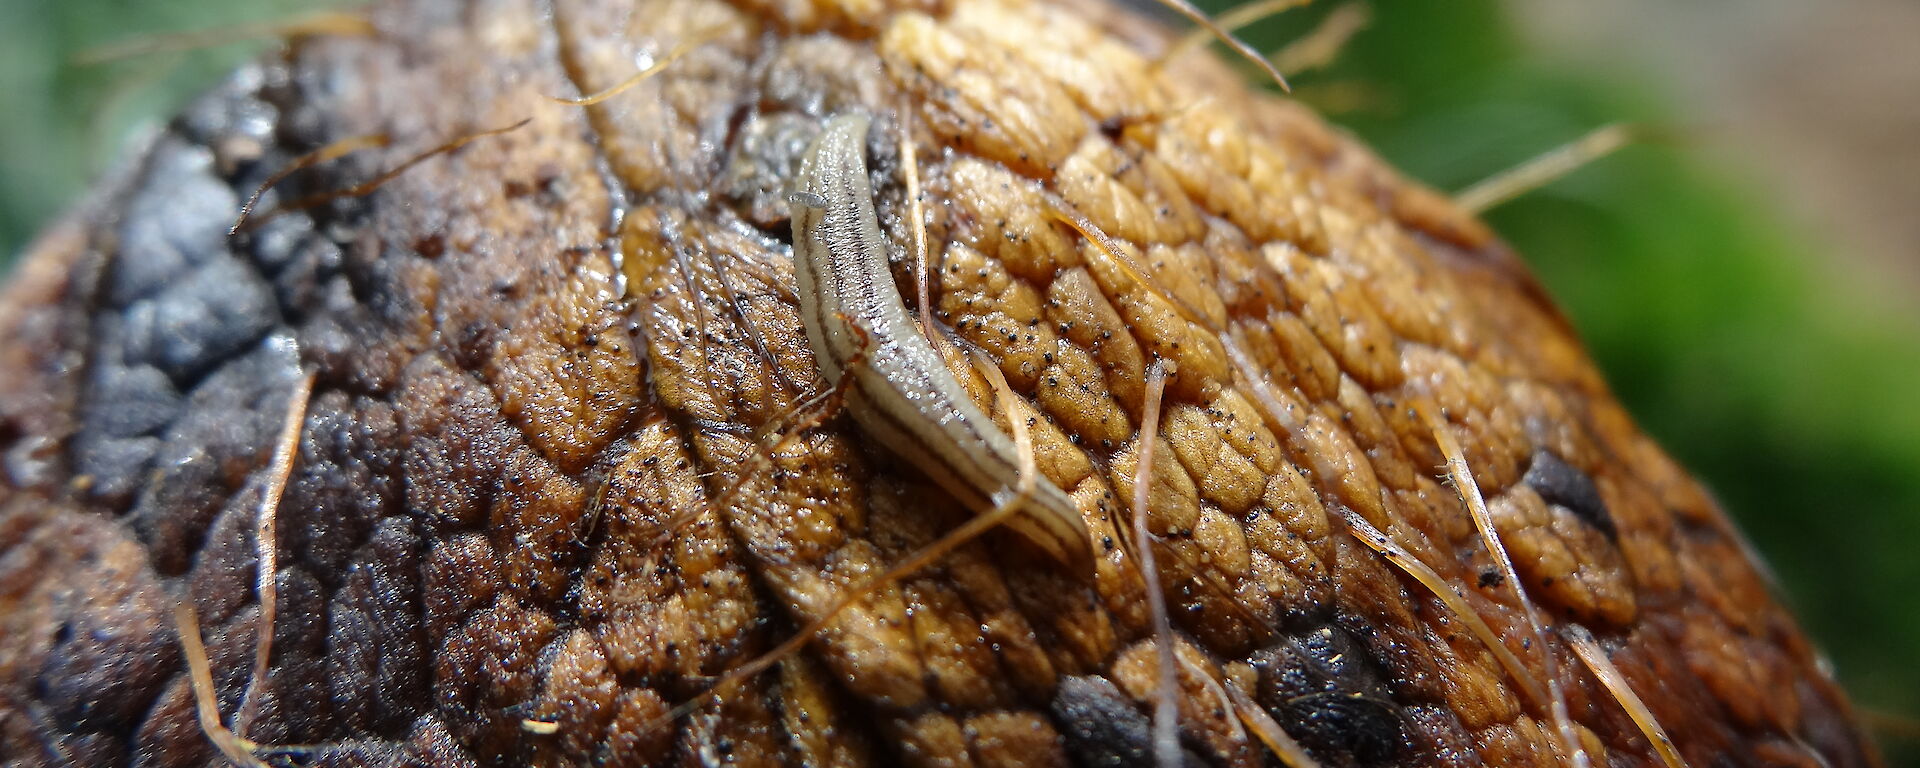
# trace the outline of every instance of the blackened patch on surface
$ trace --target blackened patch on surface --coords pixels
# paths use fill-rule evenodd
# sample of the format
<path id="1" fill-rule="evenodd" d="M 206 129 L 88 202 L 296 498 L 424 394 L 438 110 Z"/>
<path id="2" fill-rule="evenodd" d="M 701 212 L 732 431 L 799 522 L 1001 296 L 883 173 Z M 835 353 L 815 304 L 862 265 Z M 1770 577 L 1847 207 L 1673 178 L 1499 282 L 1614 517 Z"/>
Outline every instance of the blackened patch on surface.
<path id="1" fill-rule="evenodd" d="M 1531 462 L 1522 479 L 1523 483 L 1531 487 L 1548 503 L 1564 507 L 1611 539 L 1617 540 L 1617 528 L 1596 485 L 1588 475 L 1546 450 L 1537 450 L 1532 457 Z"/>
<path id="2" fill-rule="evenodd" d="M 128 438 L 151 435 L 174 420 L 181 408 L 182 398 L 169 381 L 158 369 L 150 366 L 102 366 L 94 369 L 94 385 L 99 398 L 83 407 L 82 419 L 90 432 L 116 438 Z"/>
<path id="3" fill-rule="evenodd" d="M 141 541 L 153 550 L 153 565 L 164 575 L 175 575 L 186 571 L 216 512 L 227 504 L 228 497 L 245 484 L 247 476 L 269 462 L 276 425 L 285 417 L 288 393 L 301 374 L 296 350 L 288 336 L 274 335 L 257 344 L 251 352 L 214 370 L 186 396 L 175 417 L 161 432 L 128 519 Z"/>
<path id="4" fill-rule="evenodd" d="M 1294 636 L 1253 655 L 1253 664 L 1260 673 L 1259 701 L 1282 726 L 1326 766 L 1372 766 L 1391 762 L 1405 749 L 1406 735 L 1400 710 L 1382 682 L 1381 673 L 1363 645 L 1338 628 L 1329 626 Z"/>
<path id="5" fill-rule="evenodd" d="M 204 263 L 170 281 L 151 298 L 135 301 L 123 314 L 127 363 L 156 366 L 180 384 L 191 384 L 208 371 L 248 349 L 279 321 L 273 290 L 242 261 L 228 254 L 209 256 Z"/>
<path id="6" fill-rule="evenodd" d="M 1080 768 L 1151 768 L 1154 764 L 1151 734 L 1151 720 L 1112 682 L 1104 677 L 1091 675 L 1063 678 L 1050 707 L 1056 725 L 1063 738 L 1068 755 Z M 1183 765 L 1202 766 L 1206 762 L 1188 750 L 1182 749 Z"/>
<path id="7" fill-rule="evenodd" d="M 108 276 L 107 299 L 111 304 L 123 307 L 161 292 L 210 258 L 228 254 L 226 232 L 239 205 L 239 194 L 217 176 L 212 151 L 171 135 L 157 141 L 134 193 L 127 197 L 127 208 L 115 231 L 119 251 Z"/>

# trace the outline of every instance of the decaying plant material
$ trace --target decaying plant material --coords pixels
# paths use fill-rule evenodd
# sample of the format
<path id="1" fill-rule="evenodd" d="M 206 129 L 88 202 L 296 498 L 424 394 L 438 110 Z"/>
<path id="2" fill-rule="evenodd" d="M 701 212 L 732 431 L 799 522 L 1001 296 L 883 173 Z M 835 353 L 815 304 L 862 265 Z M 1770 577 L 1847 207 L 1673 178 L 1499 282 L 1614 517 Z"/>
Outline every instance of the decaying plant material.
<path id="1" fill-rule="evenodd" d="M 1841 695 L 1713 500 L 1630 422 L 1533 279 L 1483 226 L 1444 197 L 1406 181 L 1311 114 L 1202 55 L 1165 56 L 1176 37 L 1122 10 L 1074 0 L 867 4 L 694 0 L 395 0 L 371 11 L 371 34 L 304 37 L 195 104 L 90 203 L 41 237 L 0 300 L 0 751 L 15 765 L 379 764 L 1104 765 L 1871 765 Z M 1092 563 L 1062 562 L 1019 531 L 993 531 L 946 551 L 944 538 L 980 513 L 843 414 L 848 382 L 822 373 L 800 314 L 790 180 L 829 116 L 870 115 L 864 168 L 894 287 L 928 314 L 900 327 L 939 349 L 952 378 L 1017 448 L 1019 489 L 1052 486 L 1083 516 Z M 228 232 L 251 191 L 267 215 Z"/>

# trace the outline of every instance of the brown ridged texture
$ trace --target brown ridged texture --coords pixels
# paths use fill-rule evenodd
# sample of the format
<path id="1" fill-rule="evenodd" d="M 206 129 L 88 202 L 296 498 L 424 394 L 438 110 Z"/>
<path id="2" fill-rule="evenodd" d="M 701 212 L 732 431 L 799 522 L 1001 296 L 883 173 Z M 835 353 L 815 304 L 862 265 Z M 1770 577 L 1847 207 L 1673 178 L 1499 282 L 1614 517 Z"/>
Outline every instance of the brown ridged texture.
<path id="1" fill-rule="evenodd" d="M 1846 704 L 1719 508 L 1623 412 L 1535 282 L 1484 228 L 1286 100 L 1256 95 L 1208 56 L 1152 66 L 1166 36 L 1122 10 L 1080 3 L 641 0 L 417 0 L 376 9 L 377 37 L 310 41 L 237 77 L 176 120 L 135 166 L 38 242 L 0 301 L 0 751 L 9 766 L 203 765 L 218 759 L 197 725 L 170 608 L 191 599 L 206 631 L 222 712 L 239 711 L 255 638 L 253 515 L 286 401 L 306 369 L 318 377 L 279 521 L 278 616 L 271 673 L 244 734 L 263 743 L 323 744 L 313 763 L 388 765 L 1139 765 L 1156 665 L 1138 574 L 1118 532 L 1132 491 L 1146 365 L 1157 355 L 1176 360 L 1152 470 L 1151 521 L 1181 643 L 1184 749 L 1195 764 L 1258 766 L 1271 760 L 1220 702 L 1231 684 L 1327 765 L 1555 765 L 1548 715 L 1432 595 L 1348 534 L 1343 517 L 1360 516 L 1447 578 L 1536 671 L 1539 657 L 1458 496 L 1440 480 L 1443 458 L 1412 402 L 1443 408 L 1545 622 L 1586 625 L 1694 766 L 1872 764 Z M 1003 532 L 861 602 L 794 659 L 662 730 L 648 727 L 715 675 L 776 643 L 847 589 L 970 515 L 838 418 L 805 435 L 770 468 L 757 459 L 756 432 L 820 389 L 795 307 L 783 183 L 824 115 L 855 108 L 877 117 L 871 160 L 883 230 L 897 246 L 911 242 L 893 128 L 909 118 L 928 210 L 936 319 L 995 358 L 1025 405 L 1042 472 L 1092 512 L 1097 571 L 1070 574 Z M 446 139 L 526 119 L 529 125 L 421 164 L 367 197 L 264 218 L 239 239 L 222 234 L 247 190 L 297 155 L 346 137 L 386 133 L 393 143 L 291 178 L 265 204 L 350 185 Z M 1598 765 L 1658 765 L 1648 741 L 1560 639 L 1551 641 L 1573 720 Z M 1049 190 L 1130 249 L 1161 288 L 1149 291 L 1046 210 Z M 703 32 L 716 35 L 653 79 L 589 109 L 550 100 L 603 89 Z M 1253 382 L 1230 362 L 1228 337 L 1263 370 Z M 895 277 L 913 294 L 903 246 Z"/>

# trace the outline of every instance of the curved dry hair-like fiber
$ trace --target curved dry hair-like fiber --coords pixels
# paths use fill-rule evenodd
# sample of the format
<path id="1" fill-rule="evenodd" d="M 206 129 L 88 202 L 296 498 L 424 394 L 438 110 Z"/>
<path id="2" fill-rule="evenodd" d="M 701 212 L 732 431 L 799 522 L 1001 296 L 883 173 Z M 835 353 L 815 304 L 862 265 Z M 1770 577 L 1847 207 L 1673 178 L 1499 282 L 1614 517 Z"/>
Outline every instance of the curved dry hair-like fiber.
<path id="1" fill-rule="evenodd" d="M 466 134 L 419 153 L 366 181 L 341 189 L 314 194 L 281 204 L 259 217 L 251 217 L 258 200 L 267 190 L 293 172 L 320 162 L 333 159 L 364 149 L 388 146 L 389 138 L 379 134 L 351 138 L 330 144 L 303 156 L 281 172 L 277 172 L 252 194 L 228 232 L 229 236 L 236 235 L 251 223 L 270 218 L 283 211 L 305 209 L 336 199 L 365 196 L 424 161 L 438 155 L 450 153 L 478 140 L 508 133 L 533 122 L 530 116 L 510 125 Z"/>
<path id="2" fill-rule="evenodd" d="M 1178 13 L 1204 29 L 1235 52 L 1261 69 L 1276 83 L 1283 92 L 1290 92 L 1291 88 L 1282 73 L 1269 61 L 1257 51 L 1217 23 L 1203 11 L 1187 0 L 1155 0 L 1164 6 Z"/>
<path id="3" fill-rule="evenodd" d="M 1537 706 L 1550 707 L 1551 702 L 1544 686 L 1506 645 L 1479 614 L 1475 612 L 1462 596 L 1450 589 L 1446 579 L 1358 515 L 1348 514 L 1341 517 L 1354 537 L 1411 576 L 1443 602 L 1495 656 L 1508 673 Z"/>
<path id="4" fill-rule="evenodd" d="M 871 336 L 842 312 L 835 315 L 859 338 L 855 353 L 850 357 L 841 376 L 826 389 L 794 405 L 767 425 L 754 439 L 754 443 L 764 448 L 747 457 L 746 464 L 735 474 L 742 477 L 753 476 L 773 466 L 779 454 L 805 433 L 816 428 L 838 414 L 848 391 L 857 383 L 852 372 L 864 363 L 871 348 Z M 745 484 L 734 484 L 708 504 L 689 507 L 652 526 L 644 535 L 658 536 L 689 522 L 710 509 L 721 510 L 729 509 L 738 496 L 749 487 Z M 778 435 L 771 445 L 764 443 L 768 435 Z"/>
<path id="5" fill-rule="evenodd" d="M 202 639 L 190 597 L 183 597 L 175 606 L 174 617 L 195 700 L 197 719 L 204 734 L 227 759 L 244 768 L 264 768 L 267 764 L 255 754 L 266 746 L 248 739 L 239 732 L 253 718 L 268 672 L 277 607 L 277 509 L 298 452 L 298 444 L 315 379 L 312 374 L 305 374 L 290 393 L 270 465 L 269 475 L 256 511 L 256 593 L 260 608 L 256 622 L 257 640 L 249 680 L 232 730 L 225 725 L 214 697 L 210 661 Z M 302 746 L 274 746 L 274 751 L 305 752 L 311 748 Z"/>
<path id="6" fill-rule="evenodd" d="M 1350 533 L 1429 588 L 1464 621 L 1536 703 L 1553 714 L 1563 738 L 1574 739 L 1567 747 L 1579 768 L 1588 766 L 1585 754 L 1567 722 L 1563 695 L 1558 695 L 1557 676 L 1550 687 L 1542 685 L 1461 596 L 1450 591 L 1440 575 L 1357 515 L 1347 515 Z M 1238 342 L 1238 330 L 1227 331 L 1205 321 L 1199 312 L 1151 279 L 1150 274 L 1131 260 L 1117 242 L 1065 202 L 1051 195 L 1049 201 L 1055 216 L 1095 245 L 1095 251 L 1105 256 L 1130 277 L 1169 304 L 1186 321 L 1214 331 L 1233 365 L 1253 390 L 1255 403 L 1274 425 L 1288 434 L 1297 434 L 1303 425 L 1281 404 L 1277 396 L 1266 388 L 1272 385 Z M 1336 471 L 1315 456 L 1314 476 L 1330 480 Z"/>
<path id="7" fill-rule="evenodd" d="M 676 244 L 670 244 L 667 249 L 675 266 L 675 272 L 683 289 L 695 329 L 695 339 L 713 339 L 709 329 L 705 296 L 687 249 Z M 705 347 L 699 349 L 699 367 L 700 383 L 707 392 L 727 391 L 715 384 L 711 351 Z M 706 264 L 717 271 L 720 265 L 709 257 Z M 669 143 L 667 151 L 672 151 Z"/>
<path id="8" fill-rule="evenodd" d="M 717 258 L 706 227 L 696 227 L 696 236 L 700 242 L 699 249 L 721 290 L 722 297 L 755 352 L 766 365 L 772 378 L 789 390 L 796 390 L 800 387 L 787 374 L 767 345 L 758 325 L 750 319 L 742 308 L 738 293 L 734 288 L 728 269 Z M 696 312 L 704 319 L 705 314 L 699 307 L 699 290 L 696 286 L 694 290 Z M 690 273 L 687 284 L 697 285 Z M 707 383 L 711 385 L 710 377 Z"/>
<path id="9" fill-rule="evenodd" d="M 1690 768 L 1672 740 L 1650 710 L 1632 689 L 1630 685 L 1589 630 L 1578 624 L 1570 623 L 1562 626 L 1559 631 L 1568 641 L 1577 656 L 1623 708 L 1649 741 L 1668 768 Z"/>
<path id="10" fill-rule="evenodd" d="M 877 576 L 866 579 L 838 596 L 814 619 L 772 649 L 722 674 L 705 690 L 642 727 L 648 731 L 663 727 L 691 713 L 706 700 L 722 694 L 726 688 L 756 675 L 802 648 L 816 634 L 829 626 L 858 600 L 885 586 L 917 571 L 962 545 L 995 528 L 1023 510 L 1036 488 L 1038 472 L 1031 436 L 1026 421 L 1017 417 L 1014 394 L 997 366 L 982 353 L 975 351 L 975 366 L 991 383 L 1010 427 L 1020 457 L 1018 486 L 1014 495 L 985 514 L 979 514 L 914 552 Z"/>
<path id="11" fill-rule="evenodd" d="M 917 295 L 917 318 L 923 335 L 932 343 L 937 343 L 930 311 L 930 257 L 919 183 L 917 150 L 911 139 L 910 110 L 903 104 L 898 111 L 896 124 L 910 219 L 910 228 L 913 234 L 915 283 Z"/>
<path id="12" fill-rule="evenodd" d="M 1455 204 L 1470 213 L 1478 214 L 1547 185 L 1631 143 L 1636 137 L 1635 127 L 1622 123 L 1614 123 L 1597 128 L 1577 139 L 1554 148 L 1483 180 L 1454 195 Z"/>
<path id="13" fill-rule="evenodd" d="M 659 73 L 694 49 L 714 39 L 724 30 L 724 26 L 716 25 L 695 33 L 676 45 L 657 61 L 633 74 L 619 83 L 597 92 L 579 97 L 552 97 L 555 102 L 580 107 L 595 105 L 626 91 Z"/>
<path id="14" fill-rule="evenodd" d="M 1055 218 L 1073 229 L 1094 246 L 1094 252 L 1166 303 L 1185 321 L 1213 331 L 1226 343 L 1231 342 L 1218 328 L 1205 320 L 1197 310 L 1159 284 L 1145 268 L 1133 261 L 1119 242 L 1066 202 L 1050 192 L 1046 194 L 1051 212 Z M 1242 619 L 1266 632 L 1268 637 L 1277 636 L 1281 632 L 1270 618 L 1253 611 L 1238 600 L 1232 587 L 1222 582 L 1219 574 L 1211 569 L 1199 567 L 1179 549 L 1169 547 L 1165 552 L 1177 560 L 1202 583 L 1215 590 Z M 1166 375 L 1172 375 L 1176 372 L 1170 368 Z"/>
<path id="15" fill-rule="evenodd" d="M 1531 602 L 1487 509 L 1484 498 L 1465 460 L 1465 454 L 1448 424 L 1434 413 L 1433 409 L 1424 402 L 1416 400 L 1412 406 L 1429 427 L 1444 458 L 1453 486 L 1467 508 L 1475 526 L 1501 574 L 1513 593 L 1524 618 L 1531 641 L 1540 649 L 1552 720 L 1575 767 L 1588 768 L 1591 762 L 1574 730 L 1568 711 L 1565 694 L 1558 673 L 1558 664 L 1541 623 L 1537 607 Z"/>
<path id="16" fill-rule="evenodd" d="M 1224 712 L 1235 709 L 1228 691 L 1232 686 L 1224 684 L 1213 676 L 1201 665 L 1182 654 L 1174 653 L 1177 664 L 1200 683 L 1203 689 L 1213 694 L 1217 701 L 1215 711 Z M 1239 743 L 1247 743 L 1245 728 L 1238 717 L 1227 719 L 1227 725 L 1232 728 L 1232 738 Z"/>
<path id="17" fill-rule="evenodd" d="M 1313 0 L 1254 0 L 1221 13 L 1214 21 L 1221 31 L 1232 33 L 1263 19 L 1278 15 L 1294 8 L 1310 4 Z M 1213 30 L 1203 27 L 1194 29 L 1183 35 L 1165 50 L 1156 60 L 1161 63 L 1170 62 L 1200 49 L 1217 37 Z"/>
<path id="18" fill-rule="evenodd" d="M 1155 360 L 1149 369 L 1139 438 L 1141 442 L 1135 474 L 1130 517 L 1135 556 L 1143 581 L 1159 658 L 1155 703 L 1152 721 L 1152 741 L 1156 763 L 1163 768 L 1175 768 L 1181 764 L 1177 699 L 1178 685 L 1173 632 L 1152 546 L 1153 537 L 1148 528 L 1148 504 L 1151 487 L 1151 475 L 1166 380 L 1174 365 L 1170 360 Z"/>
<path id="19" fill-rule="evenodd" d="M 1046 192 L 1045 196 L 1054 217 L 1074 230 L 1095 247 L 1095 251 L 1103 256 L 1130 278 L 1167 303 L 1183 320 L 1219 334 L 1221 329 L 1209 322 L 1198 311 L 1153 279 L 1151 272 L 1134 261 L 1119 241 L 1106 233 L 1069 203 L 1052 192 Z"/>
<path id="20" fill-rule="evenodd" d="M 782 437 L 769 451 L 774 452 L 790 444 L 799 434 L 817 427 L 838 412 L 838 404 L 843 403 L 847 393 L 857 381 L 844 373 L 828 389 L 797 404 L 767 427 L 766 433 L 785 432 Z M 844 313 L 835 311 L 836 318 L 842 321 L 858 339 L 855 353 L 849 357 L 845 367 L 850 370 L 864 364 L 870 352 L 872 342 L 869 333 Z M 804 413 L 810 414 L 789 426 L 788 421 Z"/>
<path id="21" fill-rule="evenodd" d="M 1326 66 L 1334 61 L 1352 37 L 1371 21 L 1371 13 L 1365 3 L 1356 1 L 1341 5 L 1328 14 L 1316 27 L 1305 35 L 1288 43 L 1268 56 L 1279 70 L 1288 75 L 1296 75 Z"/>
<path id="22" fill-rule="evenodd" d="M 1817 749 L 1807 742 L 1798 734 L 1789 734 L 1789 740 L 1810 758 L 1817 768 L 1833 768 L 1831 761 Z"/>
<path id="23" fill-rule="evenodd" d="M 1133 261 L 1113 238 L 1063 200 L 1049 194 L 1049 202 L 1054 216 L 1087 239 L 1098 252 L 1131 278 L 1167 303 L 1183 320 L 1213 331 L 1240 375 L 1247 380 L 1257 405 L 1275 427 L 1289 434 L 1297 434 L 1303 426 L 1266 387 L 1272 386 L 1237 340 L 1238 331 L 1222 329 L 1206 321 L 1201 313 L 1152 279 L 1151 273 Z M 1357 515 L 1346 515 L 1350 533 L 1427 587 L 1463 620 L 1536 704 L 1552 709 L 1551 699 L 1543 685 L 1507 647 L 1464 598 L 1448 589 L 1444 578 Z M 1335 470 L 1323 461 L 1316 461 L 1313 470 L 1316 477 L 1331 478 Z M 1275 752 L 1286 759 L 1284 743 Z M 1239 606 L 1239 602 L 1230 600 L 1229 604 Z"/>
<path id="24" fill-rule="evenodd" d="M 188 599 L 183 599 L 175 605 L 174 616 L 177 631 L 189 670 L 190 682 L 195 698 L 198 722 L 205 735 L 228 760 L 243 768 L 268 768 L 267 764 L 254 754 L 260 745 L 230 731 L 222 721 L 214 695 L 209 659 L 199 631 L 196 614 Z"/>
<path id="25" fill-rule="evenodd" d="M 238 234 L 244 227 L 261 197 L 270 189 L 298 171 L 365 149 L 387 147 L 390 143 L 390 137 L 383 133 L 351 137 L 332 142 L 296 158 L 285 166 L 268 176 L 249 196 L 243 204 L 235 221 L 230 227 L 227 234 L 231 237 Z"/>
<path id="26" fill-rule="evenodd" d="M 1164 542 L 1157 542 L 1161 548 L 1156 554 L 1156 558 L 1170 558 L 1179 564 L 1194 581 L 1222 598 L 1225 606 L 1250 627 L 1264 633 L 1262 637 L 1273 638 L 1281 634 L 1280 628 L 1273 619 L 1260 613 L 1240 602 L 1234 590 L 1216 569 L 1206 568 L 1204 564 L 1180 548 L 1171 546 Z M 1159 572 L 1165 569 L 1156 569 L 1156 579 Z"/>
<path id="27" fill-rule="evenodd" d="M 1376 528 L 1358 513 L 1346 512 L 1341 515 L 1350 534 L 1421 583 L 1463 621 L 1535 704 L 1564 718 L 1564 703 L 1556 707 L 1555 697 L 1500 639 L 1487 623 L 1462 596 L 1452 591 L 1438 573 Z M 1231 363 L 1242 377 L 1247 379 L 1256 404 L 1277 429 L 1293 435 L 1303 427 L 1270 389 L 1271 383 L 1237 341 L 1238 329 L 1220 337 Z M 1313 473 L 1318 478 L 1331 478 L 1335 470 L 1316 454 L 1309 452 L 1314 462 Z M 1586 768 L 1585 754 L 1576 741 L 1569 747 L 1579 768 Z"/>
<path id="28" fill-rule="evenodd" d="M 256 513 L 256 593 L 260 608 L 257 629 L 256 651 L 249 684 L 232 727 L 237 734 L 243 733 L 257 711 L 259 694 L 265 687 L 277 608 L 277 509 L 298 453 L 299 441 L 315 379 L 314 374 L 306 374 L 299 382 L 290 396 L 274 451 L 269 482 L 264 488 Z"/>
<path id="29" fill-rule="evenodd" d="M 749 475 L 771 467 L 777 454 L 804 433 L 837 414 L 847 391 L 856 383 L 851 377 L 843 376 L 826 389 L 797 403 L 757 431 L 755 442 L 763 441 L 767 435 L 781 435 L 776 442 L 748 459 L 749 465 L 742 474 Z M 744 312 L 726 267 L 716 258 L 705 228 L 699 228 L 696 235 L 702 260 L 711 271 L 726 304 L 755 352 L 766 364 L 771 377 L 790 390 L 799 390 L 769 350 L 757 327 Z M 687 248 L 671 247 L 671 253 L 683 287 L 687 292 L 698 338 L 710 338 L 705 296 Z M 848 368 L 852 369 L 863 363 L 870 350 L 871 339 L 867 331 L 859 327 L 846 315 L 836 312 L 836 316 L 858 337 L 855 354 L 849 359 Z M 700 370 L 706 391 L 720 392 L 727 389 L 715 383 L 713 357 L 703 350 Z M 692 520 L 705 510 L 697 507 L 684 510 L 656 528 L 655 535 Z M 708 508 L 730 509 L 733 497 L 745 487 L 735 484 Z M 789 421 L 807 415 L 789 428 Z"/>
<path id="30" fill-rule="evenodd" d="M 134 57 L 199 50 L 244 40 L 265 38 L 340 37 L 371 37 L 379 31 L 365 14 L 339 11 L 323 11 L 304 16 L 276 21 L 252 22 L 179 32 L 140 35 L 80 51 L 72 60 L 75 65 L 90 66 Z"/>
<path id="31" fill-rule="evenodd" d="M 1920 717 L 1889 711 L 1868 706 L 1861 706 L 1856 709 L 1862 721 L 1869 727 L 1877 731 L 1884 737 L 1896 739 L 1910 743 L 1920 744 Z"/>
<path id="32" fill-rule="evenodd" d="M 1320 764 L 1310 756 L 1302 746 L 1285 731 L 1269 713 L 1231 683 L 1223 685 L 1237 717 L 1276 756 L 1290 768 L 1320 768 Z"/>
<path id="33" fill-rule="evenodd" d="M 858 337 L 855 353 L 850 357 L 840 377 L 825 390 L 796 404 L 768 425 L 753 442 L 764 449 L 753 453 L 738 473 L 742 476 L 753 476 L 770 467 L 777 461 L 775 457 L 802 434 L 815 428 L 837 414 L 847 392 L 856 384 L 855 371 L 865 360 L 872 346 L 869 334 L 845 314 L 836 312 L 836 316 Z M 738 496 L 749 488 L 746 483 L 732 485 L 709 504 L 689 507 L 652 526 L 645 535 L 657 536 L 688 523 L 707 511 L 729 509 Z M 709 688 L 708 694 L 695 697 L 648 726 L 652 730 L 689 713 L 705 696 L 717 694 L 720 688 L 733 682 L 731 672 Z M 559 731 L 559 723 L 530 718 L 521 720 L 522 730 L 539 735 L 550 735 Z M 803 632 L 764 655 L 762 659 L 778 654 L 783 656 L 798 648 L 811 632 Z M 764 445 L 765 434 L 777 434 L 779 438 L 770 445 Z M 773 658 L 756 668 L 755 674 L 778 660 Z M 847 606 L 841 605 L 829 612 L 836 613 Z M 752 675 L 744 674 L 737 676 L 742 679 Z M 781 652 L 791 642 L 792 648 Z"/>
<path id="34" fill-rule="evenodd" d="M 1243 330 L 1237 326 L 1219 335 L 1223 349 L 1240 377 L 1245 379 L 1255 404 L 1278 435 L 1283 434 L 1289 439 L 1304 432 L 1307 427 L 1281 399 L 1269 377 L 1244 349 L 1239 340 Z M 1319 452 L 1310 450 L 1304 452 L 1311 463 L 1312 474 L 1317 481 L 1330 483 L 1341 476 L 1342 470 L 1332 465 L 1327 457 Z M 1384 514 L 1387 499 L 1383 496 L 1378 501 Z"/>
<path id="35" fill-rule="evenodd" d="M 672 48 L 658 60 L 618 83 L 595 93 L 579 97 L 549 97 L 557 103 L 585 108 L 599 104 L 632 88 L 661 73 L 688 53 L 718 37 L 725 29 L 725 25 L 714 25 L 693 33 Z M 705 241 L 704 232 L 700 250 L 712 270 L 727 304 L 733 311 L 756 353 L 766 360 L 773 377 L 789 388 L 796 387 L 768 350 L 755 325 L 746 319 L 725 269 L 713 258 L 711 245 Z M 684 248 L 670 247 L 670 252 L 688 298 L 699 338 L 709 338 L 703 291 Z M 708 391 L 723 391 L 713 382 L 711 366 L 702 367 L 703 383 Z M 699 512 L 691 512 L 674 517 L 680 522 L 691 520 Z M 669 145 L 664 148 L 671 154 L 674 146 Z M 711 357 L 703 354 L 703 360 Z"/>
<path id="36" fill-rule="evenodd" d="M 197 615 L 189 599 L 181 599 L 174 607 L 175 628 L 188 666 L 190 686 L 195 702 L 197 720 L 203 732 L 223 756 L 240 768 L 275 768 L 257 755 L 263 751 L 287 755 L 308 755 L 318 751 L 320 747 L 305 745 L 264 745 L 245 738 L 228 729 L 223 722 L 215 699 L 209 659 L 198 625 Z"/>

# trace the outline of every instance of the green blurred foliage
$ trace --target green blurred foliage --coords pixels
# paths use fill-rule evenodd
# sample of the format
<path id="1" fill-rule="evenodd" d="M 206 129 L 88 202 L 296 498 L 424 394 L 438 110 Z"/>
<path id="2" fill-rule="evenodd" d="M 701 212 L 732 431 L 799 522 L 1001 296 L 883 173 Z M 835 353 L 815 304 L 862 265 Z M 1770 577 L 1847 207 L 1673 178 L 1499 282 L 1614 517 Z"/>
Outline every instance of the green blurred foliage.
<path id="1" fill-rule="evenodd" d="M 1603 124 L 1624 120 L 1668 128 L 1677 139 L 1635 146 L 1490 213 L 1488 220 L 1532 263 L 1573 318 L 1625 403 L 1681 461 L 1704 476 L 1778 571 L 1787 597 L 1837 663 L 1840 676 L 1863 706 L 1909 718 L 1920 714 L 1920 562 L 1920 368 L 1920 311 L 1867 290 L 1870 276 L 1837 274 L 1817 243 L 1783 225 L 1767 190 L 1702 157 L 1713 136 L 1678 129 L 1656 79 L 1624 62 L 1612 71 L 1579 71 L 1527 47 L 1495 0 L 1379 0 L 1370 25 L 1348 45 L 1332 68 L 1295 78 L 1301 98 L 1319 105 L 1408 173 L 1441 189 L 1458 189 Z M 311 5 L 293 0 L 85 0 L 0 0 L 0 96 L 0 256 L 9 255 L 123 153 L 126 142 L 249 53 L 245 45 L 90 67 L 71 66 L 75 53 L 127 35 L 286 17 Z M 1245 37 L 1267 50 L 1305 33 L 1335 2 L 1259 23 Z M 1920 744 L 1885 740 L 1894 765 L 1920 761 Z"/>
<path id="2" fill-rule="evenodd" d="M 283 20 L 326 4 L 301 0 L 0 0 L 0 145 L 0 265 L 7 265 L 44 224 L 81 197 L 88 183 L 127 159 L 134 139 L 152 131 L 194 93 L 206 88 L 267 43 L 242 40 L 190 52 L 158 54 L 96 64 L 80 64 L 79 59 L 88 53 L 141 34 L 202 30 L 244 23 Z"/>

